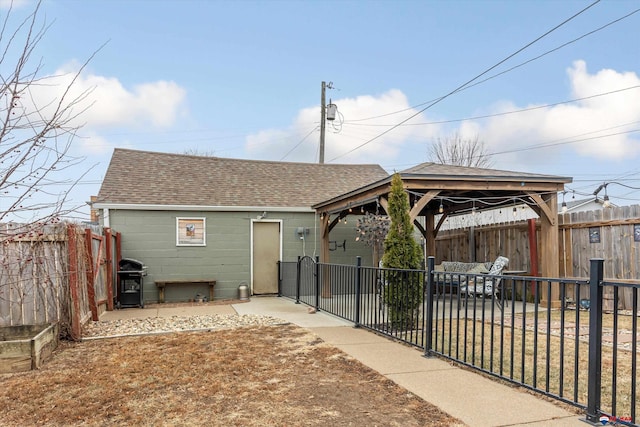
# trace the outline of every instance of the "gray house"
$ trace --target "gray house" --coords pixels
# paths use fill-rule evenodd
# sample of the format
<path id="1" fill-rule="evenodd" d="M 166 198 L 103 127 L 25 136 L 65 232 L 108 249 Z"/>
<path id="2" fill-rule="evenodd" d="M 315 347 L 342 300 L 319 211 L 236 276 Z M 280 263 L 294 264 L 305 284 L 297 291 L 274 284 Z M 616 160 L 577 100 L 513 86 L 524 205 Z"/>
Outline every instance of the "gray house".
<path id="1" fill-rule="evenodd" d="M 388 173 L 378 165 L 343 165 L 258 161 L 115 149 L 112 158 L 93 208 L 98 211 L 101 224 L 122 234 L 122 257 L 140 260 L 147 266 L 148 275 L 144 279 L 143 298 L 145 302 L 158 302 L 160 294 L 155 282 L 180 281 L 180 286 L 167 286 L 165 301 L 189 301 L 199 294 L 208 295 L 208 290 L 200 281 L 216 280 L 215 299 L 237 298 L 239 284 L 246 281 L 252 294 L 277 293 L 277 261 L 293 261 L 302 255 L 320 256 L 319 218 L 311 206 L 387 177 Z M 365 263 L 371 260 L 371 250 L 355 240 L 355 218 L 334 228 L 331 263 L 354 264 L 356 256 L 362 256 Z"/>

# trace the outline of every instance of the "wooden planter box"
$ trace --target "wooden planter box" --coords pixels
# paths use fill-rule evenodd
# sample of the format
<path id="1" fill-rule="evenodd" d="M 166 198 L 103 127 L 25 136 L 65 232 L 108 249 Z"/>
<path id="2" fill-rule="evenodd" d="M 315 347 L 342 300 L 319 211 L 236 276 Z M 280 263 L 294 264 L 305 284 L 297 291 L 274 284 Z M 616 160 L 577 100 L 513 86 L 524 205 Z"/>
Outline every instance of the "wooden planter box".
<path id="1" fill-rule="evenodd" d="M 42 325 L 29 325 L 6 327 L 0 327 L 0 374 L 27 371 L 39 368 L 52 353 L 58 345 L 59 333 L 59 329 L 58 324 L 46 324 Z"/>

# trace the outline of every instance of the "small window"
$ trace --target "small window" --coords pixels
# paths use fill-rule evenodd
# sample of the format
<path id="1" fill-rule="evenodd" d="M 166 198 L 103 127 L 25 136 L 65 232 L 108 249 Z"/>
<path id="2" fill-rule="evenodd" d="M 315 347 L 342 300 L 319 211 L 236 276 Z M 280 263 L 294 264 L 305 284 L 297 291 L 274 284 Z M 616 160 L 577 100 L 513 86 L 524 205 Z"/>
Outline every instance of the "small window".
<path id="1" fill-rule="evenodd" d="M 176 218 L 177 230 L 177 246 L 206 246 L 206 235 L 205 218 L 191 218 L 179 217 Z"/>

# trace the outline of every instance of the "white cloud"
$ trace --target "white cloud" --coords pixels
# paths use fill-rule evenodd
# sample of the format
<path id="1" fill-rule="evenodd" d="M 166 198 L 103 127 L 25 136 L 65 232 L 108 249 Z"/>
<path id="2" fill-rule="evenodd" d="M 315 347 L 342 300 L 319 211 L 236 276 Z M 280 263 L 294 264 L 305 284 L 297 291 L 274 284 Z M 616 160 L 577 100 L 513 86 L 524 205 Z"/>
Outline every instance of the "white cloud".
<path id="1" fill-rule="evenodd" d="M 114 144 L 110 143 L 107 139 L 92 131 L 85 132 L 81 131 L 77 138 L 80 140 L 84 151 L 89 153 L 91 155 L 99 155 L 110 154 L 112 149 L 114 148 Z"/>
<path id="2" fill-rule="evenodd" d="M 595 159 L 618 160 L 637 156 L 640 152 L 640 145 L 637 134 L 624 132 L 637 128 L 640 120 L 640 87 L 608 95 L 595 97 L 572 103 L 537 109 L 523 113 L 512 114 L 495 117 L 481 122 L 476 121 L 463 124 L 462 128 L 474 128 L 488 144 L 492 152 L 508 151 L 543 145 L 542 149 L 521 151 L 510 155 L 500 155 L 498 164 L 507 159 L 513 168 L 547 158 L 562 151 L 568 150 L 575 156 L 583 156 Z M 594 74 L 589 74 L 585 61 L 576 61 L 567 71 L 570 83 L 570 93 L 565 98 L 583 98 L 640 85 L 640 77 L 635 73 L 603 69 Z M 516 106 L 509 102 L 502 102 L 493 106 L 491 113 L 498 113 L 536 107 L 536 105 Z M 580 139 L 581 141 L 565 144 L 565 142 Z"/>
<path id="3" fill-rule="evenodd" d="M 391 90 L 378 96 L 367 95 L 354 98 L 343 98 L 333 99 L 333 103 L 337 105 L 339 114 L 336 120 L 326 125 L 325 150 L 325 161 L 335 163 L 389 163 L 407 151 L 418 153 L 414 158 L 414 162 L 424 161 L 426 154 L 425 140 L 438 134 L 439 130 L 438 126 L 401 126 L 384 135 L 381 134 L 394 125 L 419 112 L 410 107 L 406 96 L 400 90 Z M 270 129 L 247 137 L 246 149 L 252 157 L 279 160 L 285 156 L 284 160 L 311 162 L 317 161 L 319 150 L 319 138 L 320 106 L 302 109 L 288 129 Z M 415 123 L 427 121 L 424 115 L 419 114 L 408 123 Z"/>
<path id="4" fill-rule="evenodd" d="M 400 90 L 392 90 L 377 96 L 363 96 L 333 100 L 341 114 L 335 122 L 337 128 L 342 117 L 345 123 L 339 132 L 335 132 L 331 124 L 326 127 L 325 161 L 336 163 L 376 163 L 401 169 L 427 160 L 427 144 L 436 138 L 456 131 L 464 138 L 478 137 L 487 144 L 488 152 L 495 153 L 493 166 L 499 169 L 524 170 L 536 170 L 535 165 L 547 165 L 555 160 L 575 163 L 578 158 L 618 161 L 640 155 L 640 141 L 637 134 L 625 132 L 640 127 L 640 120 L 640 87 L 604 96 L 598 96 L 580 101 L 548 107 L 533 104 L 521 106 L 505 100 L 497 102 L 481 114 L 499 114 L 524 109 L 533 109 L 526 112 L 501 115 L 482 120 L 470 120 L 462 122 L 457 129 L 445 129 L 439 125 L 418 126 L 402 125 L 383 135 L 386 130 L 418 112 L 410 107 L 407 97 Z M 301 110 L 287 129 L 269 129 L 247 137 L 245 148 L 250 157 L 277 160 L 314 162 L 318 160 L 320 110 L 318 106 Z M 567 71 L 569 86 L 566 94 L 560 93 L 549 103 L 564 99 L 584 98 L 640 85 L 640 77 L 635 73 L 605 69 L 590 74 L 584 61 L 576 61 Z M 434 122 L 433 118 L 419 113 L 410 123 Z"/>
<path id="5" fill-rule="evenodd" d="M 128 144 L 120 139 L 117 144 L 104 135 L 105 130 L 120 132 L 142 129 L 146 132 L 170 128 L 185 112 L 186 91 L 176 83 L 164 81 L 146 82 L 135 86 L 129 90 L 117 79 L 86 72 L 77 75 L 78 64 L 69 64 L 50 76 L 45 76 L 29 86 L 28 91 L 21 94 L 19 101 L 25 114 L 29 115 L 32 122 L 37 116 L 49 121 L 60 103 L 72 106 L 57 121 L 64 124 L 66 129 L 80 128 L 74 140 L 74 155 L 81 156 L 103 157 L 109 154 L 115 145 L 122 146 Z M 70 92 L 64 94 L 68 87 Z"/>
<path id="6" fill-rule="evenodd" d="M 185 108 L 186 91 L 174 82 L 160 81 L 138 84 L 129 90 L 116 78 L 101 76 L 87 72 L 82 72 L 71 86 L 78 69 L 77 64 L 69 64 L 36 85 L 31 85 L 30 92 L 33 102 L 27 108 L 38 107 L 47 114 L 51 114 L 58 103 L 65 96 L 66 104 L 77 99 L 82 99 L 73 109 L 69 117 L 81 113 L 77 118 L 73 118 L 71 124 L 76 125 L 85 124 L 86 128 L 95 129 L 111 127 L 150 128 L 166 128 L 172 126 Z M 69 92 L 64 95 L 64 91 L 70 86 Z"/>
<path id="7" fill-rule="evenodd" d="M 17 9 L 23 7 L 32 3 L 31 0 L 0 0 L 0 10 L 15 9 Z"/>

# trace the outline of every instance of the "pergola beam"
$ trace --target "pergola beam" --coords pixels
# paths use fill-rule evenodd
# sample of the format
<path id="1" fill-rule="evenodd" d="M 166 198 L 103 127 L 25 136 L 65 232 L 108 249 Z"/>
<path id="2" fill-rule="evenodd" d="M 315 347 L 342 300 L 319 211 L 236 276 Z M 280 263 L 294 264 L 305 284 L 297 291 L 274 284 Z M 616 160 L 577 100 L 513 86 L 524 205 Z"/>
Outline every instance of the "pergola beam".
<path id="1" fill-rule="evenodd" d="M 430 190 L 421 197 L 414 205 L 411 209 L 409 215 L 410 213 L 410 218 L 413 223 L 419 215 L 422 210 L 426 207 L 428 203 L 440 193 L 440 190 Z"/>
<path id="2" fill-rule="evenodd" d="M 539 207 L 538 213 L 540 217 L 545 216 L 547 220 L 551 223 L 555 225 L 557 222 L 557 206 L 555 210 L 556 212 L 554 216 L 552 209 L 545 201 L 540 194 L 527 192 L 526 194 L 535 202 L 537 207 Z M 556 197 L 556 204 L 557 202 L 557 195 Z"/>

